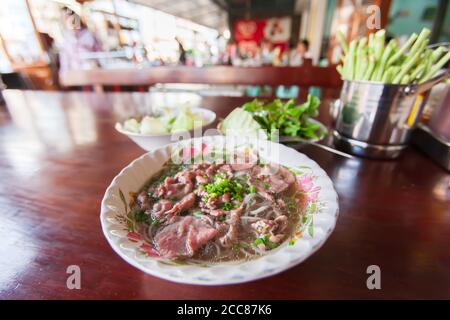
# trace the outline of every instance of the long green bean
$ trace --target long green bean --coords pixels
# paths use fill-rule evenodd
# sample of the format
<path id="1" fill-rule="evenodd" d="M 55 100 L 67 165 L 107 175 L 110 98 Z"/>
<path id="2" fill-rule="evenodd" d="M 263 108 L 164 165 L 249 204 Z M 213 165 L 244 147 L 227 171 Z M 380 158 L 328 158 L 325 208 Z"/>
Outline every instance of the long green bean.
<path id="1" fill-rule="evenodd" d="M 348 48 L 346 42 L 345 43 L 345 38 L 342 32 L 340 31 L 338 31 L 337 36 L 339 41 L 341 45 L 341 47 L 343 50 L 344 54 L 347 54 L 348 52 Z"/>
<path id="2" fill-rule="evenodd" d="M 433 77 L 435 73 L 441 69 L 449 60 L 450 62 L 450 51 L 448 51 L 431 69 L 424 77 L 419 80 L 422 82 L 426 81 Z"/>
<path id="3" fill-rule="evenodd" d="M 372 80 L 377 81 L 381 81 L 385 67 L 394 49 L 394 42 L 396 41 L 390 41 L 389 43 L 384 51 L 374 77 L 373 76 Z"/>
<path id="4" fill-rule="evenodd" d="M 349 45 L 346 44 L 343 33 L 338 32 L 337 37 L 340 42 L 344 53 L 341 57 L 341 64 L 336 68 L 344 80 L 361 80 L 400 84 L 413 83 L 421 83 L 430 79 L 442 68 L 447 64 L 450 59 L 450 52 L 445 47 L 440 46 L 433 50 L 427 47 L 429 40 L 430 30 L 424 27 L 419 34 L 413 33 L 403 45 L 399 46 L 397 40 L 392 40 L 385 45 L 386 31 L 382 29 L 358 40 L 352 40 Z"/>
<path id="5" fill-rule="evenodd" d="M 390 65 L 396 62 L 412 45 L 416 40 L 418 36 L 416 33 L 413 33 L 407 41 L 400 49 L 400 50 L 395 53 L 389 60 L 388 65 Z"/>

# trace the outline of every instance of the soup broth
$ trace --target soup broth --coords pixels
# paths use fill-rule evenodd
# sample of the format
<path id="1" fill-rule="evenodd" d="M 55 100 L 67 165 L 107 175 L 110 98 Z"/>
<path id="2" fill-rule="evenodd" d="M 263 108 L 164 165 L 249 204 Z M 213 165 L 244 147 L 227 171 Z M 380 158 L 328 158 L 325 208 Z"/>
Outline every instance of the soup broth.
<path id="1" fill-rule="evenodd" d="M 296 201 L 298 187 L 295 175 L 286 167 L 273 163 L 249 163 L 235 164 L 217 163 L 175 164 L 168 161 L 159 173 L 149 180 L 135 196 L 131 205 L 137 231 L 144 236 L 145 240 L 164 258 L 176 260 L 184 260 L 217 262 L 255 258 L 277 247 L 290 237 L 299 222 L 301 210 Z"/>

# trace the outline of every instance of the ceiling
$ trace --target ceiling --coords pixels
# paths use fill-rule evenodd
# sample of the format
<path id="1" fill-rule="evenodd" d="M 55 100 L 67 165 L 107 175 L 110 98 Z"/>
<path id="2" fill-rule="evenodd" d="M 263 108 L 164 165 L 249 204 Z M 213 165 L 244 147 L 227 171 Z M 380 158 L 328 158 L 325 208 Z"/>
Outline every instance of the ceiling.
<path id="1" fill-rule="evenodd" d="M 225 8 L 228 13 L 234 17 L 239 18 L 268 18 L 278 16 L 288 15 L 292 15 L 294 11 L 296 0 L 215 0 L 214 2 L 219 4 Z"/>
<path id="2" fill-rule="evenodd" d="M 277 16 L 283 16 L 297 14 L 301 11 L 309 4 L 309 0 L 129 0 L 129 1 L 145 5 L 152 8 L 177 16 L 220 31 L 227 29 L 229 15 L 232 20 L 239 18 L 267 18 Z"/>
<path id="3" fill-rule="evenodd" d="M 227 14 L 225 10 L 216 4 L 214 0 L 136 0 L 131 0 L 131 2 L 135 2 L 172 15 L 189 20 L 202 25 L 221 31 L 227 29 Z"/>

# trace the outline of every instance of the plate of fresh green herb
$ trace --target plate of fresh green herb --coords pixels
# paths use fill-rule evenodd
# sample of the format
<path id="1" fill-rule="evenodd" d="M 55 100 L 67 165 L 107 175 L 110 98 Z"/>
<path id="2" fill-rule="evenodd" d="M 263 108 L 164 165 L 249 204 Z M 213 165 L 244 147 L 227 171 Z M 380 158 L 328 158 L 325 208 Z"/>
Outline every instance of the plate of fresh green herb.
<path id="1" fill-rule="evenodd" d="M 300 104 L 293 99 L 285 101 L 278 99 L 269 102 L 256 99 L 246 103 L 240 107 L 235 109 L 224 119 L 220 123 L 218 128 L 221 133 L 226 135 L 253 136 L 263 139 L 275 141 L 280 137 L 297 137 L 312 142 L 317 142 L 324 138 L 329 132 L 324 125 L 314 118 L 319 114 L 318 108 L 320 103 L 320 99 L 312 95 L 308 95 L 307 101 Z"/>

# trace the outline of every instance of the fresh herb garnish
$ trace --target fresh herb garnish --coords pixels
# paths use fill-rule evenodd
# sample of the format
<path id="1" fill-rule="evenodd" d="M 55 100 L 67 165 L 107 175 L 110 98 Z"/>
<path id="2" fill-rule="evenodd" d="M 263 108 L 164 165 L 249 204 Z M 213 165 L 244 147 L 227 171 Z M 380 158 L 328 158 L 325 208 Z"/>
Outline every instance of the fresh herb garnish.
<path id="1" fill-rule="evenodd" d="M 266 235 L 259 237 L 255 239 L 253 243 L 257 246 L 261 244 L 264 244 L 267 249 L 271 250 L 279 246 L 280 245 L 276 243 L 269 240 L 269 237 Z"/>
<path id="2" fill-rule="evenodd" d="M 226 202 L 222 204 L 222 209 L 226 211 L 230 211 L 230 210 L 234 209 L 234 205 L 230 202 Z"/>
<path id="3" fill-rule="evenodd" d="M 148 192 L 147 194 L 150 199 L 152 202 L 156 202 L 160 200 L 162 198 L 155 196 L 152 192 Z"/>
<path id="4" fill-rule="evenodd" d="M 253 243 L 256 245 L 264 244 L 264 237 L 259 237 L 255 239 Z"/>
<path id="5" fill-rule="evenodd" d="M 208 184 L 204 185 L 204 189 L 208 194 L 208 198 L 214 198 L 222 195 L 226 193 L 230 194 L 231 198 L 239 201 L 243 200 L 244 187 L 238 179 L 234 178 L 227 179 L 220 175 L 216 175 L 213 182 Z"/>
<path id="6" fill-rule="evenodd" d="M 200 217 L 204 216 L 204 214 L 200 211 L 194 211 L 192 214 L 193 216 L 201 218 Z"/>
<path id="7" fill-rule="evenodd" d="M 256 193 L 256 187 L 254 185 L 250 185 L 248 189 L 249 193 Z"/>
<path id="8" fill-rule="evenodd" d="M 246 242 L 241 241 L 239 244 L 242 248 L 248 248 L 246 249 L 251 248 L 251 245 Z"/>
<path id="9" fill-rule="evenodd" d="M 309 94 L 307 100 L 304 104 L 297 105 L 293 99 L 286 102 L 276 99 L 274 101 L 264 104 L 264 102 L 257 100 L 245 103 L 241 108 L 251 113 L 253 117 L 267 133 L 270 140 L 272 138 L 273 130 L 279 130 L 279 135 L 284 136 L 298 136 L 304 138 L 318 138 L 325 135 L 319 124 L 309 119 L 318 115 L 318 107 L 320 103 L 320 98 Z"/>
<path id="10" fill-rule="evenodd" d="M 149 214 L 148 216 L 145 212 L 138 208 L 135 208 L 134 211 L 134 220 L 137 222 L 148 222 L 149 218 Z"/>

